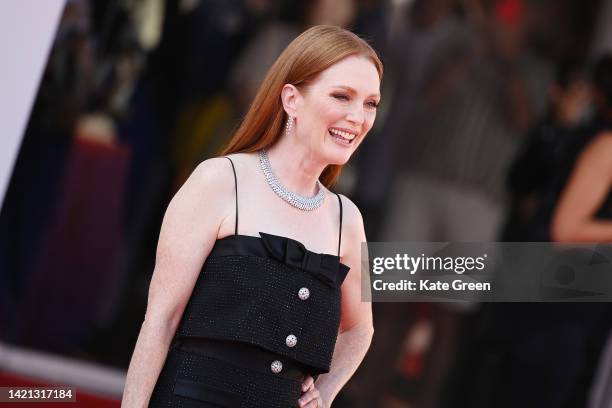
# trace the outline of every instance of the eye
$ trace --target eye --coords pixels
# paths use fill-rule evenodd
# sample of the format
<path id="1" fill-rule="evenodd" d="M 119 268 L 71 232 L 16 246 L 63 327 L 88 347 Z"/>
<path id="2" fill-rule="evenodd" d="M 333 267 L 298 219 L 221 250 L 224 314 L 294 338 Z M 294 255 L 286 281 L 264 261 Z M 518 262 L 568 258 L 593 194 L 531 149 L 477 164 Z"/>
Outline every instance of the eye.
<path id="1" fill-rule="evenodd" d="M 350 100 L 349 99 L 349 97 L 347 95 L 338 93 L 333 94 L 331 95 L 336 99 L 346 101 Z"/>
<path id="2" fill-rule="evenodd" d="M 371 102 L 367 102 L 367 106 L 371 109 L 376 109 L 378 106 L 380 104 L 374 101 L 369 101 Z"/>

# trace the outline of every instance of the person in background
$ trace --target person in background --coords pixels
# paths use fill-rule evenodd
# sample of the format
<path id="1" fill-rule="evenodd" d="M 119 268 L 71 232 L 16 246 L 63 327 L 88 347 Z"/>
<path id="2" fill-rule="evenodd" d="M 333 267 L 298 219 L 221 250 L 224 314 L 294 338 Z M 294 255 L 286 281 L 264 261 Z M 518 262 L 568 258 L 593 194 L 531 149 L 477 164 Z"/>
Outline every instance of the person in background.
<path id="1" fill-rule="evenodd" d="M 480 344 L 480 350 L 469 360 L 469 370 L 478 380 L 460 390 L 466 397 L 458 407 L 477 407 L 494 405 L 501 408 L 518 407 L 585 408 L 595 371 L 611 325 L 609 306 L 599 303 L 491 303 L 484 306 L 475 330 L 481 333 L 473 344 Z M 559 139 L 550 141 L 549 147 L 557 151 L 534 150 L 540 155 L 540 171 L 547 171 L 545 175 L 530 173 L 532 178 L 524 190 L 535 195 L 524 194 L 524 200 L 533 200 L 537 208 L 528 210 L 525 226 L 513 230 L 521 239 L 567 242 L 608 242 L 612 240 L 611 167 L 610 133 L 605 129 L 612 116 L 612 59 L 606 57 L 597 62 L 592 79 L 592 97 L 596 107 L 596 119 L 573 133 L 555 133 Z M 573 117 L 577 126 L 587 98 L 580 76 L 574 76 L 576 84 L 567 88 L 553 109 L 557 132 L 563 124 L 561 118 Z M 517 174 L 524 169 L 515 169 L 516 182 L 520 179 Z M 532 157 L 527 162 L 534 164 L 538 159 Z"/>
<path id="2" fill-rule="evenodd" d="M 612 243 L 612 130 L 608 128 L 596 132 L 576 160 L 552 217 L 551 236 L 555 242 L 573 242 Z M 571 394 L 570 401 L 572 407 L 587 407 L 588 395 L 602 351 L 612 329 L 612 309 L 608 303 L 579 304 L 582 317 L 581 334 L 583 342 L 580 349 L 571 351 L 581 356 L 581 370 L 576 376 L 576 382 Z M 599 60 L 594 72 L 595 97 L 599 120 L 605 123 L 612 123 L 612 56 L 606 56 Z M 592 400 L 591 404 L 598 403 Z"/>
<path id="3" fill-rule="evenodd" d="M 555 82 L 549 88 L 550 110 L 540 122 L 530 130 L 524 144 L 509 170 L 508 187 L 512 197 L 510 212 L 502 237 L 503 241 L 546 241 L 547 228 L 538 216 L 546 194 L 561 168 L 571 156 L 578 140 L 585 137 L 584 125 L 588 115 L 592 97 L 590 84 L 583 73 L 583 68 L 576 59 L 564 59 L 557 65 Z"/>

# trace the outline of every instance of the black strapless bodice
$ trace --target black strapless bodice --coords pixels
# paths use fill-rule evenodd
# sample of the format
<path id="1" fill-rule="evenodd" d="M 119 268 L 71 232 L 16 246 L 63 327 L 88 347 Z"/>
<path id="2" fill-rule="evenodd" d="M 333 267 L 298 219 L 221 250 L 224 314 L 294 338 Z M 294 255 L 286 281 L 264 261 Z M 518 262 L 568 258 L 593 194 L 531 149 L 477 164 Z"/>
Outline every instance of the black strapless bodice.
<path id="1" fill-rule="evenodd" d="M 261 237 L 242 235 L 233 235 L 217 240 L 201 270 L 177 331 L 177 338 L 209 338 L 236 341 L 255 345 L 289 358 L 305 365 L 315 374 L 328 372 L 335 345 L 340 321 L 341 295 L 340 287 L 350 268 L 341 263 L 338 256 L 312 252 L 297 240 L 275 235 L 260 233 Z"/>

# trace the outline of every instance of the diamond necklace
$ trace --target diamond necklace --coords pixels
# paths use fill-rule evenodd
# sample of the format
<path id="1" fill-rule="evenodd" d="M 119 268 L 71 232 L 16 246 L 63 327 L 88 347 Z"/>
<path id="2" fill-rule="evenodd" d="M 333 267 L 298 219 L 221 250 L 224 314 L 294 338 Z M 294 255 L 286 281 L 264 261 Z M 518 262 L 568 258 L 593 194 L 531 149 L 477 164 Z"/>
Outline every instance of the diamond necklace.
<path id="1" fill-rule="evenodd" d="M 272 170 L 268 156 L 265 150 L 261 149 L 259 152 L 260 166 L 269 185 L 276 194 L 291 205 L 303 211 L 310 211 L 320 207 L 323 201 L 325 194 L 324 190 L 320 182 L 317 180 L 318 191 L 317 194 L 311 197 L 305 197 L 288 190 L 278 179 Z"/>

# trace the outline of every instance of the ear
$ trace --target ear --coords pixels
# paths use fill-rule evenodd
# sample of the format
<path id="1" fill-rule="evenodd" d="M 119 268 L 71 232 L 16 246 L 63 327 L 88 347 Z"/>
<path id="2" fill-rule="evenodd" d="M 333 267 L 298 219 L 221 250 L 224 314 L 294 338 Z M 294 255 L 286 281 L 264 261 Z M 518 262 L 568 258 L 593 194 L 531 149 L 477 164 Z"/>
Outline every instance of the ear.
<path id="1" fill-rule="evenodd" d="M 297 105 L 299 104 L 300 94 L 298 89 L 293 85 L 289 84 L 285 84 L 282 89 L 281 94 L 281 99 L 285 112 L 290 116 L 294 118 L 297 117 Z"/>

